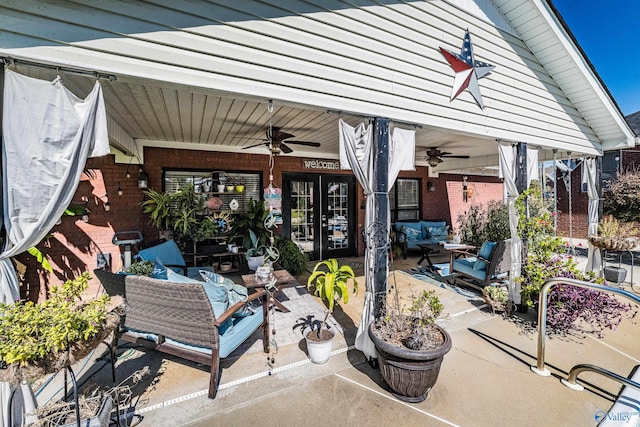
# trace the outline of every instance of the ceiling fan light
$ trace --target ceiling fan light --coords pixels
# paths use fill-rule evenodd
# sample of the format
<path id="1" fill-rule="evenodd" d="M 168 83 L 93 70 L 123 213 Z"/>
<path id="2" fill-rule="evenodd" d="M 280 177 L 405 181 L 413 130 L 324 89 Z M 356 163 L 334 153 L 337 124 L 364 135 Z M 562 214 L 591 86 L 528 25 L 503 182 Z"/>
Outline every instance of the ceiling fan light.
<path id="1" fill-rule="evenodd" d="M 427 159 L 427 162 L 430 166 L 435 168 L 440 162 L 441 161 L 439 158 L 435 157 L 432 156 Z"/>

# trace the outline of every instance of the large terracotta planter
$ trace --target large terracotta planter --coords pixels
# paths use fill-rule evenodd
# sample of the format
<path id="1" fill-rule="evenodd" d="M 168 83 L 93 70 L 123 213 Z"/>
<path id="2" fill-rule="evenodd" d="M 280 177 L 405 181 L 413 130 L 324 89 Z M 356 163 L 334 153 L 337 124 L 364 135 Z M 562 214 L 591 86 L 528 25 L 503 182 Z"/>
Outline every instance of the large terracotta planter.
<path id="1" fill-rule="evenodd" d="M 378 354 L 378 362 L 382 378 L 393 391 L 394 396 L 400 400 L 413 403 L 422 402 L 427 398 L 429 392 L 436 383 L 444 355 L 450 351 L 452 344 L 451 338 L 447 332 L 439 326 L 435 325 L 444 335 L 445 341 L 441 347 L 432 350 L 422 351 L 417 351 L 402 347 L 398 347 L 380 339 L 374 332 L 374 322 L 369 327 L 369 335 L 376 347 Z"/>

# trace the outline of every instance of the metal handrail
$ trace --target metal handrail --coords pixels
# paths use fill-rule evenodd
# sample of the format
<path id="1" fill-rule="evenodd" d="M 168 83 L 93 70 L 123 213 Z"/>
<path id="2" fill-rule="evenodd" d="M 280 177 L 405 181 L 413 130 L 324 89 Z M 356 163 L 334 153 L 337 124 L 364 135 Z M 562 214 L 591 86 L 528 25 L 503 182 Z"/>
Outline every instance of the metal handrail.
<path id="1" fill-rule="evenodd" d="M 640 297 L 627 291 L 612 287 L 599 285 L 594 283 L 567 278 L 555 278 L 547 281 L 541 288 L 539 297 L 538 318 L 538 335 L 537 358 L 537 365 L 530 367 L 532 371 L 542 376 L 549 376 L 550 372 L 545 366 L 545 350 L 547 295 L 550 288 L 559 284 L 563 284 L 575 286 L 583 288 L 598 290 L 602 292 L 623 296 L 639 304 L 640 304 Z"/>
<path id="2" fill-rule="evenodd" d="M 588 364 L 580 364 L 573 367 L 570 371 L 567 379 L 561 382 L 569 387 L 582 390 L 582 387 L 576 383 L 578 375 L 583 372 L 588 371 L 597 373 L 604 376 L 640 391 L 640 384 L 637 383 L 628 378 L 594 365 Z"/>

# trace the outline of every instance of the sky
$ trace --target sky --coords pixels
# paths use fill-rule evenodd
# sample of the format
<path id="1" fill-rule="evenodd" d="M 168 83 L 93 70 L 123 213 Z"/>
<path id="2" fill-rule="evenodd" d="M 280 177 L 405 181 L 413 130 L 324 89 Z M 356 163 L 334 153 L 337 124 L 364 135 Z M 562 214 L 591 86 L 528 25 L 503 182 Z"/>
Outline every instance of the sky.
<path id="1" fill-rule="evenodd" d="M 640 22 L 640 1 L 636 0 L 552 0 L 578 42 L 617 103 L 624 116 L 640 111 L 640 61 L 634 53 L 637 41 L 638 29 Z"/>

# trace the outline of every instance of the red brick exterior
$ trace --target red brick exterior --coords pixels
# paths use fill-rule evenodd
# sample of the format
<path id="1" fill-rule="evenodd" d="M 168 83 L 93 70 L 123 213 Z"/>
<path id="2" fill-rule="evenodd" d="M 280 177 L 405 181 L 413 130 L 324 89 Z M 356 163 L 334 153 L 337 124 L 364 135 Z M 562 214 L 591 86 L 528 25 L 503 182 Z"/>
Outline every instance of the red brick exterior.
<path id="1" fill-rule="evenodd" d="M 583 239 L 587 237 L 588 205 L 588 194 L 581 191 L 581 184 L 582 164 L 572 172 L 572 207 L 572 238 Z M 569 204 L 569 199 L 567 190 L 561 178 L 557 182 L 558 216 L 558 235 L 566 237 L 570 237 Z M 621 167 L 622 171 L 637 170 L 640 166 L 640 150 L 634 149 L 621 150 Z M 605 192 L 602 197 L 607 197 Z"/>
<path id="2" fill-rule="evenodd" d="M 140 205 L 144 198 L 143 191 L 137 188 L 138 165 L 116 164 L 113 154 L 95 159 L 89 159 L 73 201 L 88 200 L 89 220 L 86 224 L 78 217 L 64 216 L 61 224 L 54 227 L 50 238 L 46 239 L 38 246 L 51 262 L 54 270 L 54 275 L 45 275 L 37 268 L 29 255 L 20 255 L 19 260 L 28 266 L 26 280 L 28 284 L 22 291 L 23 296 L 34 300 L 43 298 L 48 286 L 57 284 L 74 277 L 84 271 L 90 271 L 96 268 L 98 253 L 110 253 L 113 271 L 120 267 L 120 248 L 111 243 L 115 231 L 141 230 L 146 241 L 157 239 L 157 231 L 149 225 Z M 467 204 L 462 201 L 462 176 L 442 174 L 437 178 L 429 178 L 427 167 L 417 167 L 415 171 L 400 172 L 400 177 L 421 179 L 421 193 L 423 197 L 421 217 L 427 219 L 441 219 L 454 226 L 458 215 L 466 210 L 471 203 L 481 203 L 502 197 L 502 183 L 498 178 L 469 176 L 469 184 L 474 193 Z M 268 157 L 264 155 L 155 148 L 144 148 L 144 169 L 148 176 L 150 189 L 162 190 L 162 168 L 172 168 L 262 172 L 264 187 L 269 183 Z M 310 172 L 302 167 L 303 158 L 277 157 L 273 171 L 274 185 L 282 186 L 282 172 Z M 364 226 L 364 209 L 358 209 L 358 230 Z M 361 207 L 363 199 L 363 191 L 358 184 L 356 207 Z M 357 251 L 361 256 L 364 252 L 363 243 L 357 238 Z M 435 192 L 430 192 L 427 188 L 427 182 L 434 182 Z M 98 292 L 98 283 L 94 280 L 91 284 L 93 293 Z M 104 208 L 107 196 L 112 208 L 107 212 Z M 347 174 L 352 172 L 338 170 L 330 173 Z M 131 178 L 125 178 L 128 169 Z M 123 195 L 117 195 L 119 186 Z"/>

